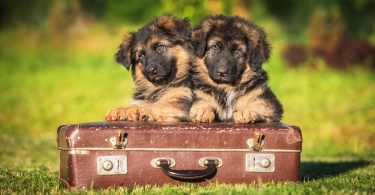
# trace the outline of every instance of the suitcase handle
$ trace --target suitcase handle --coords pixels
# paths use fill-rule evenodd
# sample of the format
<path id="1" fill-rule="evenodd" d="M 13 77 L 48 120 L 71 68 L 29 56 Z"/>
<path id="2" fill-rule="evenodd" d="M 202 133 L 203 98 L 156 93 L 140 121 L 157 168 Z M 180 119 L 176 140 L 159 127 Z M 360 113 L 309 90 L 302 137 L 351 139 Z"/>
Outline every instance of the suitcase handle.
<path id="1" fill-rule="evenodd" d="M 159 160 L 160 166 L 160 167 L 165 174 L 173 178 L 188 180 L 192 180 L 204 178 L 209 176 L 217 170 L 216 166 L 217 166 L 219 162 L 215 159 L 211 160 L 211 159 L 206 160 L 205 165 L 207 168 L 203 170 L 174 170 L 170 169 L 168 160 L 161 159 Z"/>

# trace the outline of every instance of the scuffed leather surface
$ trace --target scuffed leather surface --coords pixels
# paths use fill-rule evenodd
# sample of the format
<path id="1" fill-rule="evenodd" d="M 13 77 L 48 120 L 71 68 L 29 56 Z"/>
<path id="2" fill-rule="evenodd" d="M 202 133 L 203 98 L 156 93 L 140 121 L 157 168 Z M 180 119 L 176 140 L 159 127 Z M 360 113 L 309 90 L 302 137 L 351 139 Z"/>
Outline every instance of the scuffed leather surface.
<path id="1" fill-rule="evenodd" d="M 90 188 L 91 184 L 95 188 L 105 188 L 117 186 L 133 187 L 135 185 L 144 185 L 148 184 L 160 186 L 167 183 L 180 184 L 184 182 L 169 177 L 163 173 L 161 169 L 152 167 L 150 163 L 152 159 L 166 157 L 175 159 L 176 165 L 171 169 L 182 170 L 189 170 L 206 169 L 198 164 L 199 159 L 205 157 L 215 157 L 223 159 L 223 166 L 218 168 L 216 173 L 206 180 L 192 182 L 198 185 L 207 185 L 214 182 L 225 183 L 258 183 L 274 181 L 295 182 L 299 180 L 300 166 L 300 152 L 285 152 L 275 153 L 275 173 L 255 173 L 246 171 L 246 154 L 258 152 L 251 151 L 246 143 L 248 139 L 252 138 L 255 131 L 263 132 L 264 137 L 264 149 L 279 149 L 302 150 L 302 138 L 300 128 L 280 123 L 241 124 L 223 123 L 202 124 L 188 123 L 165 123 L 111 122 L 102 122 L 98 123 L 90 123 L 62 126 L 58 129 L 57 146 L 63 148 L 111 148 L 110 138 L 115 136 L 115 131 L 122 128 L 127 134 L 127 148 L 202 148 L 233 149 L 249 149 L 249 152 L 192 152 L 174 151 L 170 152 L 164 151 L 137 151 L 115 150 L 104 151 L 100 150 L 91 151 L 87 154 L 69 154 L 65 151 L 60 150 L 60 168 L 59 179 L 71 188 Z M 124 175 L 114 175 L 106 176 L 98 175 L 96 161 L 98 156 L 110 156 L 113 155 L 123 155 L 127 157 L 128 172 Z"/>

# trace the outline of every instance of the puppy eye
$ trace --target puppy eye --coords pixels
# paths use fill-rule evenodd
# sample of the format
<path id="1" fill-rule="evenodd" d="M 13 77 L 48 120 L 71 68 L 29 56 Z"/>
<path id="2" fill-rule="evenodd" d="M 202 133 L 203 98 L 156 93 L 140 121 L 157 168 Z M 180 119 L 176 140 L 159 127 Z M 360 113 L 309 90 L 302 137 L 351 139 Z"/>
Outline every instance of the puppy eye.
<path id="1" fill-rule="evenodd" d="M 211 47 L 214 51 L 218 51 L 219 50 L 219 46 L 216 44 L 212 45 Z"/>
<path id="2" fill-rule="evenodd" d="M 164 51 L 165 46 L 161 44 L 160 43 L 157 47 L 157 52 L 160 53 Z"/>
<path id="3" fill-rule="evenodd" d="M 239 48 L 235 50 L 234 53 L 237 54 L 241 54 L 242 51 L 241 48 Z"/>
<path id="4" fill-rule="evenodd" d="M 141 53 L 139 53 L 138 56 L 139 60 L 140 60 L 144 59 L 145 55 Z"/>

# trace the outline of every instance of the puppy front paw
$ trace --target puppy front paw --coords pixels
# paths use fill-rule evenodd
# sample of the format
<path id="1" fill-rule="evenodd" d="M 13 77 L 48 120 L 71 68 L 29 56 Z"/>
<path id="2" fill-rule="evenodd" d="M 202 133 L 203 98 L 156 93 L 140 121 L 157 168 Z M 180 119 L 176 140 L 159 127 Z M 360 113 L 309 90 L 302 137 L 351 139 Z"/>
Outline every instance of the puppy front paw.
<path id="1" fill-rule="evenodd" d="M 249 109 L 244 109 L 233 113 L 233 118 L 236 123 L 253 123 L 257 121 L 260 117 L 259 113 Z"/>
<path id="2" fill-rule="evenodd" d="M 151 109 L 146 107 L 143 107 L 138 110 L 139 112 L 138 111 L 139 117 L 139 121 L 156 121 L 156 120 L 153 114 Z"/>
<path id="3" fill-rule="evenodd" d="M 139 111 L 137 110 L 141 109 L 137 106 L 135 105 L 130 105 L 130 106 L 111 109 L 108 111 L 107 112 L 105 116 L 106 121 L 138 121 L 139 119 Z"/>
<path id="4" fill-rule="evenodd" d="M 193 122 L 202 123 L 209 123 L 213 122 L 213 121 L 215 117 L 215 113 L 211 110 L 213 109 L 196 108 L 191 108 L 190 113 L 190 117 Z"/>

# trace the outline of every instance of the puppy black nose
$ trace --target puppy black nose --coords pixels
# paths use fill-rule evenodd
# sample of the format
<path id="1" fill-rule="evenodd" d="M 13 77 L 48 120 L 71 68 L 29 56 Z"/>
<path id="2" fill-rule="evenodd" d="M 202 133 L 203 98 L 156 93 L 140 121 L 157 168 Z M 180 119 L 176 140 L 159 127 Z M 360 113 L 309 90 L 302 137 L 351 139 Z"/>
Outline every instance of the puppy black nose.
<path id="1" fill-rule="evenodd" d="M 159 71 L 154 67 L 150 67 L 146 70 L 152 75 L 154 75 Z"/>
<path id="2" fill-rule="evenodd" d="M 217 73 L 218 75 L 222 77 L 224 77 L 228 74 L 229 70 L 228 68 L 224 66 L 220 66 L 219 68 L 218 66 Z"/>

